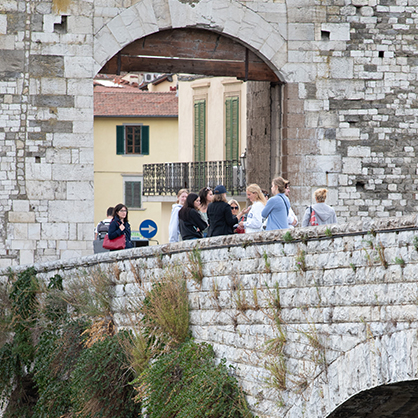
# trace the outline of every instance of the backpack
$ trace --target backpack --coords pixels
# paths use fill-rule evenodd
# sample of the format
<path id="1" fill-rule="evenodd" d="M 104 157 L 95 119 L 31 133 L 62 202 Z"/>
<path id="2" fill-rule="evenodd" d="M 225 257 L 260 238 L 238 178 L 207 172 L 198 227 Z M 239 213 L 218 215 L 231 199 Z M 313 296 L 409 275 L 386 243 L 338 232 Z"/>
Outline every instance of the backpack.
<path id="1" fill-rule="evenodd" d="M 309 225 L 314 226 L 315 226 L 319 225 L 317 220 L 316 217 L 315 211 L 313 209 L 311 205 L 310 208 L 310 218 Z"/>
<path id="2" fill-rule="evenodd" d="M 99 240 L 103 240 L 105 236 L 108 232 L 110 223 L 104 223 L 102 220 L 97 226 L 97 239 Z"/>

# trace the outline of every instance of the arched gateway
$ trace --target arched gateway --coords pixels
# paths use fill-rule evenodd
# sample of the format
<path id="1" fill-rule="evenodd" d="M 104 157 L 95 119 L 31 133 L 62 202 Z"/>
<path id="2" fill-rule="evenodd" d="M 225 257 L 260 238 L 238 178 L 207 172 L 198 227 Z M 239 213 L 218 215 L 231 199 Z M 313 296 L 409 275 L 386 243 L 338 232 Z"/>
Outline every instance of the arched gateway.
<path id="1" fill-rule="evenodd" d="M 301 210 L 309 203 L 312 190 L 319 186 L 328 187 L 340 221 L 405 215 L 418 210 L 416 189 L 418 164 L 416 130 L 418 118 L 416 99 L 418 93 L 416 0 L 407 0 L 396 6 L 373 0 L 349 0 L 338 2 L 241 0 L 104 0 L 100 2 L 80 0 L 10 1 L 0 3 L 0 267 L 78 257 L 92 253 L 93 209 L 93 77 L 100 71 L 112 71 L 139 64 L 148 69 L 154 65 L 193 66 L 203 73 L 213 64 L 210 73 L 232 71 L 244 79 L 255 80 L 250 94 L 255 102 L 249 108 L 262 110 L 248 115 L 248 123 L 254 128 L 248 143 L 253 167 L 268 166 L 266 177 L 275 171 L 290 178 L 296 190 L 291 203 Z M 318 379 L 328 379 L 329 394 L 314 390 L 321 380 L 312 382 L 310 404 L 324 406 L 308 417 L 337 416 L 338 408 L 350 411 L 349 400 L 380 386 L 382 398 L 396 387 L 388 385 L 416 379 L 416 332 L 394 333 L 381 341 L 382 347 L 361 346 L 348 348 Z M 211 48 L 199 48 L 180 57 L 171 57 L 186 47 L 185 40 L 176 49 L 174 41 L 176 35 L 218 45 Z M 145 50 L 152 41 L 157 49 L 169 39 L 173 41 L 163 46 L 166 56 Z M 286 417 L 302 417 L 303 411 L 295 402 Z M 256 159 L 270 155 L 270 164 L 262 164 Z M 365 367 L 358 368 L 358 358 L 364 359 Z M 143 56 L 137 57 L 137 48 L 143 48 Z M 326 399 L 317 403 L 315 397 Z"/>
<path id="2" fill-rule="evenodd" d="M 285 28 L 269 23 L 255 11 L 236 1 L 201 1 L 197 2 L 139 1 L 129 7 L 118 7 L 116 2 L 109 0 L 106 8 L 79 0 L 65 1 L 55 0 L 42 6 L 27 0 L 26 7 L 19 10 L 10 2 L 0 8 L 0 34 L 7 43 L 0 44 L 2 59 L 0 66 L 2 100 L 0 104 L 5 125 L 0 131 L 0 138 L 3 142 L 1 160 L 3 175 L 1 193 L 4 212 L 0 214 L 2 229 L 0 247 L 0 267 L 64 258 L 70 258 L 90 254 L 93 225 L 93 100 L 92 78 L 99 71 L 123 70 L 131 65 L 164 70 L 161 55 L 169 53 L 177 56 L 174 63 L 191 72 L 233 74 L 248 80 L 262 80 L 252 84 L 259 94 L 259 113 L 252 114 L 254 128 L 248 146 L 254 167 L 263 167 L 265 179 L 278 170 L 278 158 L 269 164 L 257 162 L 257 157 L 265 159 L 271 154 L 278 157 L 281 86 L 284 80 L 279 70 L 286 60 Z M 152 43 L 158 50 L 159 58 L 152 59 L 153 52 L 143 47 Z M 192 54 L 186 49 L 197 42 L 201 46 Z M 139 45 L 147 58 L 134 56 Z M 261 117 L 260 113 L 271 108 L 275 110 Z M 278 13 L 285 22 L 285 8 Z M 270 130 L 270 119 L 274 119 L 275 129 Z"/>
<path id="3" fill-rule="evenodd" d="M 248 135 L 247 140 L 247 178 L 250 183 L 257 183 L 268 189 L 272 177 L 280 174 L 281 140 L 282 90 L 284 78 L 279 69 L 287 62 L 286 43 L 279 29 L 285 29 L 267 23 L 256 13 L 237 2 L 230 2 L 226 8 L 224 2 L 214 2 L 209 5 L 205 1 L 195 5 L 178 2 L 165 4 L 167 14 L 161 20 L 161 4 L 150 7 L 144 2 L 139 2 L 105 24 L 95 36 L 95 60 L 100 73 L 118 74 L 124 72 L 192 73 L 213 76 L 233 76 L 246 81 L 255 81 L 248 84 L 248 98 L 249 108 L 247 114 Z M 286 9 L 283 9 L 282 20 L 286 20 Z"/>

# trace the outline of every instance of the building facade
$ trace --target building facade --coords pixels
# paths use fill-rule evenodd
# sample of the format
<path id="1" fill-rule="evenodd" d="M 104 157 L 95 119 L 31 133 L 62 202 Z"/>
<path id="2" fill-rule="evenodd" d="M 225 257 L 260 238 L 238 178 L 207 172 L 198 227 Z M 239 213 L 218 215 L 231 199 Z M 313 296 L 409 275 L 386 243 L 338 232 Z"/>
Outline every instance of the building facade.
<path id="1" fill-rule="evenodd" d="M 139 231 L 139 226 L 143 220 L 151 219 L 157 224 L 158 230 L 150 244 L 168 242 L 168 224 L 171 205 L 176 200 L 163 197 L 146 202 L 143 197 L 143 165 L 149 163 L 161 163 L 175 159 L 178 152 L 178 99 L 175 92 L 168 92 L 170 86 L 166 86 L 166 91 L 158 92 L 142 91 L 137 87 L 126 86 L 122 84 L 116 84 L 112 87 L 94 86 L 95 117 L 94 122 L 94 157 L 95 225 L 104 218 L 108 208 L 123 202 L 129 209 L 129 221 L 132 231 Z"/>

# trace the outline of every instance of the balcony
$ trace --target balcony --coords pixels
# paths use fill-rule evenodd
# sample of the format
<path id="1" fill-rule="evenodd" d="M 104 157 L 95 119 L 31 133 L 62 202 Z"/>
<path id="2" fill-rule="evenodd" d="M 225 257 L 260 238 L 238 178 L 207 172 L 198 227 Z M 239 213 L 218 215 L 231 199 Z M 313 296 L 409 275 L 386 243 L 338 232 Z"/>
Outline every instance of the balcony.
<path id="1" fill-rule="evenodd" d="M 245 167 L 241 164 L 241 160 L 192 162 L 170 163 L 144 164 L 143 169 L 143 196 L 167 196 L 176 195 L 179 189 L 185 188 L 190 191 L 197 192 L 204 187 L 209 187 L 213 188 L 220 184 L 225 186 L 229 195 L 235 196 L 245 194 L 246 188 Z"/>

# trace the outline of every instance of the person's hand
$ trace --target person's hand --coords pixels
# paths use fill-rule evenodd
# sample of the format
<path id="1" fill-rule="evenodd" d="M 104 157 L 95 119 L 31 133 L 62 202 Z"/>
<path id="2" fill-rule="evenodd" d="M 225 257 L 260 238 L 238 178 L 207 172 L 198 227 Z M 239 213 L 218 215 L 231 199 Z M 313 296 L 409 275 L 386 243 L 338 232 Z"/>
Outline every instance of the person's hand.
<path id="1" fill-rule="evenodd" d="M 296 226 L 297 222 L 296 218 L 292 223 L 292 226 Z"/>
<path id="2" fill-rule="evenodd" d="M 122 223 L 120 226 L 120 230 L 123 231 L 124 231 L 125 227 Z"/>
<path id="3" fill-rule="evenodd" d="M 239 218 L 240 218 L 245 214 L 246 214 L 251 210 L 251 206 L 247 207 L 247 208 L 242 210 L 237 216 Z"/>
<path id="4" fill-rule="evenodd" d="M 240 224 L 238 224 L 240 228 L 244 228 L 244 222 L 242 221 L 240 222 L 238 223 Z"/>

